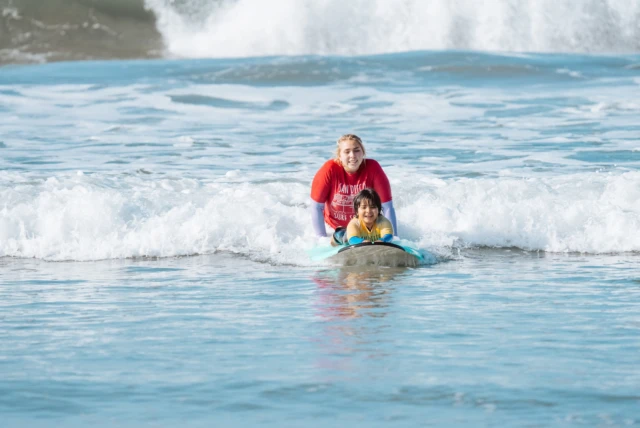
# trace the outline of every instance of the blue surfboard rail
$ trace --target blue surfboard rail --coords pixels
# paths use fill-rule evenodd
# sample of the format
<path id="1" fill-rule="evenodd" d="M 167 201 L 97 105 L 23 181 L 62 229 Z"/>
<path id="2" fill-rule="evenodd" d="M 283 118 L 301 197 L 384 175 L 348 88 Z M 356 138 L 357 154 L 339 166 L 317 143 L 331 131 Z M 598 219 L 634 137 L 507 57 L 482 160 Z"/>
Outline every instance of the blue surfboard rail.
<path id="1" fill-rule="evenodd" d="M 424 255 L 417 250 L 411 247 L 391 242 L 365 242 L 357 244 L 336 246 L 318 247 L 307 251 L 312 261 L 320 261 L 333 256 L 341 252 L 360 247 L 373 245 L 380 246 L 388 246 L 403 250 L 419 259 L 421 262 L 424 261 Z"/>

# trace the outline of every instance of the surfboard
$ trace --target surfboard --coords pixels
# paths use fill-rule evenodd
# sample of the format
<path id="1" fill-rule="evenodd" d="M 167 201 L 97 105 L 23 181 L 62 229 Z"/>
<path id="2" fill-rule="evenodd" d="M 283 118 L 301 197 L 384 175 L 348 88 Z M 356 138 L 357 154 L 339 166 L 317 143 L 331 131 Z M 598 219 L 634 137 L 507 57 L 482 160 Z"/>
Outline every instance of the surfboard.
<path id="1" fill-rule="evenodd" d="M 365 266 L 369 265 L 378 266 L 401 267 L 415 267 L 419 265 L 422 255 L 409 247 L 406 248 L 398 244 L 383 242 L 379 242 L 369 243 L 365 243 L 350 245 L 340 249 L 337 254 L 329 258 L 332 263 L 336 263 L 345 266 Z"/>
<path id="2" fill-rule="evenodd" d="M 368 242 L 359 244 L 336 247 L 320 248 L 315 249 L 310 255 L 313 260 L 326 260 L 333 264 L 344 266 L 375 266 L 398 267 L 416 267 L 424 260 L 424 256 L 418 251 L 410 247 L 394 243 L 380 242 L 370 243 Z"/>

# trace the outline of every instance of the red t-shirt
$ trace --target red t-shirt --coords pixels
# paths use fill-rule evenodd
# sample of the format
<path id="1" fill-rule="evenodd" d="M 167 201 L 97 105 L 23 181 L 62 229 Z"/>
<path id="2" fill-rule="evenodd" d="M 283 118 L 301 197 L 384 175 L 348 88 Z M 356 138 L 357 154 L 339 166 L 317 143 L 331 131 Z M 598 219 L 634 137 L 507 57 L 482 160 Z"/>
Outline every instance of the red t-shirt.
<path id="1" fill-rule="evenodd" d="M 379 163 L 372 159 L 365 159 L 356 173 L 351 174 L 346 172 L 342 166 L 334 160 L 327 161 L 316 174 L 313 180 L 311 190 L 311 198 L 318 203 L 325 203 L 324 218 L 326 223 L 334 229 L 338 227 L 346 227 L 349 222 L 354 215 L 353 200 L 360 191 L 366 188 L 372 188 L 379 194 L 382 204 L 392 200 L 391 188 L 387 177 Z"/>

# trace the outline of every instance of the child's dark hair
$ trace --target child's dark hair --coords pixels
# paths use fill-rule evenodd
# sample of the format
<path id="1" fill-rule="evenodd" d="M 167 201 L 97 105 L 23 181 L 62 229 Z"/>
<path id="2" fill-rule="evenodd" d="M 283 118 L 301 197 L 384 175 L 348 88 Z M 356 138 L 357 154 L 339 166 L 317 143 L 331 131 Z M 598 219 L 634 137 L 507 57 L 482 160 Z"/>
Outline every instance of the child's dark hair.
<path id="1" fill-rule="evenodd" d="M 354 212 L 357 214 L 360 204 L 363 200 L 367 200 L 376 207 L 377 207 L 379 212 L 383 211 L 382 210 L 382 206 L 380 198 L 378 194 L 375 190 L 371 188 L 367 188 L 359 192 L 354 199 Z"/>

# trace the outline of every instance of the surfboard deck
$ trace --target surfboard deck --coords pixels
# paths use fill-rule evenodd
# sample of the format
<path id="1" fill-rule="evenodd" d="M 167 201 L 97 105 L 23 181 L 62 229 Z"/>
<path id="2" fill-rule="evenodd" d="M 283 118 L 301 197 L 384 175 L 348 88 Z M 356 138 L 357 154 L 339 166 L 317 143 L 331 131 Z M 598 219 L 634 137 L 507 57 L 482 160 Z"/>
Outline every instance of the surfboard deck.
<path id="1" fill-rule="evenodd" d="M 336 254 L 326 259 L 332 263 L 344 266 L 376 266 L 399 267 L 415 267 L 419 265 L 423 255 L 409 247 L 404 247 L 393 243 L 381 242 L 364 243 L 347 246 L 339 249 Z"/>

